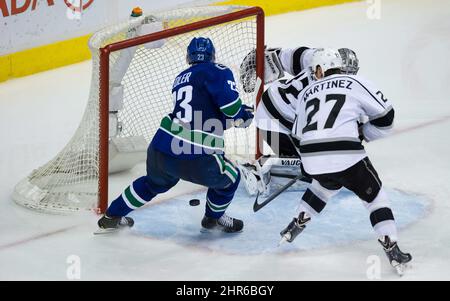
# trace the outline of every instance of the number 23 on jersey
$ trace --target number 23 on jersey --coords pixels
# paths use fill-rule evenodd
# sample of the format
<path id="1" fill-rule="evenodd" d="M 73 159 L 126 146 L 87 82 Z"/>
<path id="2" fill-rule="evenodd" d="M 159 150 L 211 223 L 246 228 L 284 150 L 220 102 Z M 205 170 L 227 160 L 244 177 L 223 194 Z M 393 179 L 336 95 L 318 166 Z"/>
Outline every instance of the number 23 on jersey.
<path id="1" fill-rule="evenodd" d="M 173 100 L 175 104 L 179 104 L 181 110 L 176 113 L 176 117 L 180 120 L 186 123 L 188 123 L 192 122 L 193 117 L 193 113 L 192 106 L 191 107 L 190 103 L 192 100 L 193 91 L 193 87 L 191 85 L 187 85 L 180 88 L 176 91 L 173 92 Z"/>

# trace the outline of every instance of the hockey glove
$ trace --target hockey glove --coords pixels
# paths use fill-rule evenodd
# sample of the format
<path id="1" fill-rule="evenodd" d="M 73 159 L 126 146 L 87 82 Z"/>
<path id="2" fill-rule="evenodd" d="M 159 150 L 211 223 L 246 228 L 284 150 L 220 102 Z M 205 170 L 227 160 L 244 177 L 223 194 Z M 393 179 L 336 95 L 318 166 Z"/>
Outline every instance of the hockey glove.
<path id="1" fill-rule="evenodd" d="M 243 104 L 238 114 L 235 116 L 234 121 L 234 126 L 238 128 L 246 128 L 251 124 L 253 117 L 254 119 L 253 111 L 254 111 L 253 107 L 248 106 L 244 104 Z"/>
<path id="2" fill-rule="evenodd" d="M 280 60 L 278 56 L 281 50 L 281 48 L 270 48 L 265 50 L 265 54 L 264 75 L 264 83 L 267 84 L 271 83 L 280 78 L 284 77 L 284 71 Z"/>
<path id="3" fill-rule="evenodd" d="M 256 75 L 256 49 L 254 49 L 247 54 L 243 60 L 240 66 L 240 78 L 243 85 L 244 92 L 248 93 L 252 93 L 254 90 L 257 76 Z"/>
<path id="4" fill-rule="evenodd" d="M 264 58 L 264 83 L 267 84 L 271 83 L 280 78 L 284 77 L 284 71 L 280 60 L 279 55 L 281 48 L 268 48 L 265 45 Z M 241 81 L 243 85 L 244 92 L 249 93 L 254 92 L 256 84 L 257 79 L 256 70 L 256 49 L 254 49 L 248 53 L 243 60 L 240 66 L 240 75 Z"/>

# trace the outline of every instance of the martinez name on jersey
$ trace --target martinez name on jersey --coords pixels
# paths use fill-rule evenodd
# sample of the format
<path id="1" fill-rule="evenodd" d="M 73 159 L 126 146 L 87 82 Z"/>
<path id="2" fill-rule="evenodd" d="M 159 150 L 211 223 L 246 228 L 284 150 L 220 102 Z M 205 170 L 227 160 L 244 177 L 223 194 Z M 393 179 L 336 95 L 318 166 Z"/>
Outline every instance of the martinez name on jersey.
<path id="1" fill-rule="evenodd" d="M 360 139 L 360 134 L 357 121 L 368 118 L 369 122 L 365 123 L 361 128 L 365 141 L 371 141 L 388 135 L 393 126 L 394 110 L 389 100 L 385 98 L 382 92 L 375 88 L 373 84 L 359 76 L 336 74 L 314 83 L 305 88 L 299 96 L 300 101 L 298 111 L 304 113 L 297 116 L 293 129 L 293 135 L 301 140 L 300 145 L 300 151 L 304 169 L 310 174 L 319 174 L 342 171 L 358 162 L 367 156 Z M 328 109 L 319 110 L 321 106 Z"/>

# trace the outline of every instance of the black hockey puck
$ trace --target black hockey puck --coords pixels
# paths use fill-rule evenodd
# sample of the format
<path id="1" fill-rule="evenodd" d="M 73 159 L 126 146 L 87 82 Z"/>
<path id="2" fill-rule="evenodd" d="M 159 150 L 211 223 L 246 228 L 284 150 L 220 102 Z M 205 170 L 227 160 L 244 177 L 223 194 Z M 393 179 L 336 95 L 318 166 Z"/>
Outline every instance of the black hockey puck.
<path id="1" fill-rule="evenodd" d="M 198 199 L 191 199 L 189 202 L 190 206 L 198 206 L 200 204 L 200 200 Z"/>

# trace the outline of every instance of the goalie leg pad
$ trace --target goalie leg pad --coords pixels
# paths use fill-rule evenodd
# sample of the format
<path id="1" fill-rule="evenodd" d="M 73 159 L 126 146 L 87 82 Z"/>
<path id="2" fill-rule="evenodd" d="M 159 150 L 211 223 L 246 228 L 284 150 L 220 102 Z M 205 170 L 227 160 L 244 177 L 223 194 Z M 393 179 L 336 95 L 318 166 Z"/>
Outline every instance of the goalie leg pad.
<path id="1" fill-rule="evenodd" d="M 241 173 L 244 184 L 248 194 L 252 196 L 257 194 L 258 192 L 263 195 L 269 194 L 269 190 L 270 174 L 269 172 L 263 172 L 260 165 L 258 161 L 251 162 L 253 163 L 247 162 L 238 162 L 238 167 Z"/>

